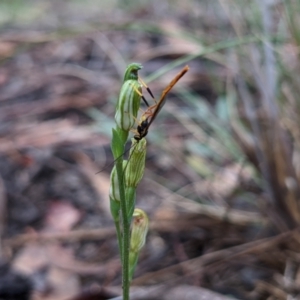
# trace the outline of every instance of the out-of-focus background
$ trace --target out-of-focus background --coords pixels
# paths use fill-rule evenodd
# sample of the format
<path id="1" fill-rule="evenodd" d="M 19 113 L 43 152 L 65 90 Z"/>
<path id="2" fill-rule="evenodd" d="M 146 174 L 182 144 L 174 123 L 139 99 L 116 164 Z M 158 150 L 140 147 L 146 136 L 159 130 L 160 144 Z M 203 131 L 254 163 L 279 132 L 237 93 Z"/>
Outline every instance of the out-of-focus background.
<path id="1" fill-rule="evenodd" d="M 126 66 L 133 61 L 144 64 L 140 74 L 157 98 L 176 73 L 187 63 L 191 69 L 172 90 L 163 109 L 149 130 L 145 176 L 138 188 L 137 205 L 148 213 L 151 223 L 146 245 L 142 252 L 132 286 L 132 299 L 247 299 L 251 300 L 300 299 L 300 234 L 297 229 L 300 223 L 300 134 L 299 125 L 300 105 L 299 48 L 300 42 L 299 1 L 287 0 L 242 1 L 238 0 L 199 1 L 85 0 L 53 1 L 47 0 L 0 0 L 0 228 L 1 232 L 0 299 L 70 300 L 75 299 L 112 299 L 120 295 L 121 281 L 117 242 L 108 202 L 109 178 L 112 160 L 110 141 L 115 106 Z M 153 103 L 146 91 L 147 102 Z"/>

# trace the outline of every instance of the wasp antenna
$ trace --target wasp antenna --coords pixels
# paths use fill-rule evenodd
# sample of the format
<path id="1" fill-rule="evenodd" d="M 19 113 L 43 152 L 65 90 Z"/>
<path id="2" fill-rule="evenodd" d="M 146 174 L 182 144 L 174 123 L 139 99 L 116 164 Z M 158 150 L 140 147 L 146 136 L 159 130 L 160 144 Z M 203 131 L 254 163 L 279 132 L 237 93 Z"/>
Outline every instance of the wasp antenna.
<path id="1" fill-rule="evenodd" d="M 146 89 L 151 96 L 156 103 L 156 100 L 152 92 L 149 87 L 146 87 Z"/>
<path id="2" fill-rule="evenodd" d="M 145 82 L 143 81 L 141 77 L 139 77 L 139 79 L 140 83 L 144 86 L 152 98 L 155 100 L 155 98 L 152 92 Z"/>
<path id="3" fill-rule="evenodd" d="M 149 106 L 149 105 L 147 101 L 141 92 L 132 84 L 132 88 L 134 89 L 137 94 L 139 94 L 139 95 L 145 103 L 147 106 L 148 108 Z"/>
<path id="4" fill-rule="evenodd" d="M 124 175 L 127 168 L 129 161 L 130 161 L 134 150 L 133 149 L 132 153 L 130 153 L 125 167 L 123 171 L 123 173 Z M 126 152 L 127 152 L 136 147 L 136 146 L 139 141 L 137 139 L 136 141 L 137 143 L 132 145 Z"/>
<path id="5" fill-rule="evenodd" d="M 97 174 L 101 173 L 108 168 L 113 165 L 115 165 L 113 164 L 130 150 L 129 148 L 128 150 L 123 153 L 123 154 L 118 157 L 111 163 L 107 165 L 102 169 L 95 174 Z"/>
<path id="6" fill-rule="evenodd" d="M 113 165 L 114 165 L 115 162 L 129 152 L 135 145 L 132 146 L 123 153 L 118 157 L 111 163 L 107 165 L 99 171 L 95 174 L 97 174 L 101 173 L 109 167 Z"/>
<path id="7" fill-rule="evenodd" d="M 111 163 L 107 165 L 99 171 L 94 174 L 97 174 L 102 173 L 104 171 L 108 168 L 113 165 L 118 158 Z"/>
<path id="8" fill-rule="evenodd" d="M 132 83 L 131 86 L 135 91 L 135 92 L 141 96 L 142 98 L 142 95 L 143 97 L 142 92 L 140 92 Z"/>
<path id="9" fill-rule="evenodd" d="M 151 106 L 149 104 L 143 95 L 142 98 L 143 102 L 144 101 L 148 108 L 149 107 Z"/>

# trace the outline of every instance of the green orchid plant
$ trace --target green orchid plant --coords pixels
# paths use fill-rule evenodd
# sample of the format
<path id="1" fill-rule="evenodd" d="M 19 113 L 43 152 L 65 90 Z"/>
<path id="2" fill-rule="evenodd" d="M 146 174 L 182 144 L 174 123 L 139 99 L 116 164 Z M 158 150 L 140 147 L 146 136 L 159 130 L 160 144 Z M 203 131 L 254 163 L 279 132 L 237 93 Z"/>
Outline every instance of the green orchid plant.
<path id="1" fill-rule="evenodd" d="M 149 106 L 142 94 L 142 87 L 143 85 L 154 99 L 153 94 L 147 86 L 138 76 L 138 71 L 143 67 L 139 64 L 133 63 L 127 67 L 117 106 L 115 117 L 116 127 L 113 131 L 111 147 L 115 161 L 115 165 L 111 174 L 110 201 L 111 213 L 115 222 L 122 264 L 123 279 L 123 300 L 129 300 L 129 294 L 130 284 L 138 259 L 139 253 L 145 243 L 146 236 L 148 231 L 148 218 L 145 212 L 135 207 L 136 199 L 136 188 L 143 176 L 145 167 L 146 147 L 146 141 L 145 137 L 148 133 L 149 128 L 166 102 L 166 96 L 173 87 L 185 73 L 190 69 L 186 65 L 173 79 L 163 91 L 157 102 L 154 98 L 155 105 Z M 141 99 L 147 104 L 148 108 L 142 115 L 137 125 L 131 148 L 128 161 L 124 160 L 124 152 L 129 133 L 136 122 Z"/>
<path id="2" fill-rule="evenodd" d="M 138 77 L 138 72 L 143 66 L 137 63 L 132 63 L 127 67 L 119 97 L 115 116 L 116 126 L 113 130 L 112 135 L 111 149 L 115 160 L 115 164 L 111 173 L 110 186 L 110 194 L 109 192 L 111 213 L 115 224 L 122 266 L 122 274 L 123 300 L 129 300 L 130 284 L 138 259 L 139 253 L 145 243 L 149 223 L 147 215 L 142 209 L 135 208 L 136 198 L 136 188 L 143 176 L 145 166 L 146 148 L 146 139 L 144 138 L 138 141 L 133 139 L 128 161 L 124 159 L 125 145 L 127 141 L 129 133 L 135 124 L 142 96 L 142 87 Z"/>

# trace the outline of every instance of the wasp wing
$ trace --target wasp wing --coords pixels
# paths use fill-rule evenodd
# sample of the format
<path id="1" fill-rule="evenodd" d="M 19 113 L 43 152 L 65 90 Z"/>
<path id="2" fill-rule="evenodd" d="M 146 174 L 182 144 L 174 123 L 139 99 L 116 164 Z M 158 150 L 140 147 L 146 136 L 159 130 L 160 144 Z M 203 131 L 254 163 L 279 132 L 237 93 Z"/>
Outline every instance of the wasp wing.
<path id="1" fill-rule="evenodd" d="M 174 86 L 184 75 L 189 69 L 189 66 L 185 66 L 174 78 L 169 84 L 163 91 L 159 100 L 157 104 L 151 107 L 150 108 L 154 109 L 153 113 L 147 118 L 151 118 L 149 122 L 148 121 L 148 126 L 147 130 L 155 119 L 158 114 L 164 105 L 166 101 L 167 98 L 166 97 L 169 92 Z"/>

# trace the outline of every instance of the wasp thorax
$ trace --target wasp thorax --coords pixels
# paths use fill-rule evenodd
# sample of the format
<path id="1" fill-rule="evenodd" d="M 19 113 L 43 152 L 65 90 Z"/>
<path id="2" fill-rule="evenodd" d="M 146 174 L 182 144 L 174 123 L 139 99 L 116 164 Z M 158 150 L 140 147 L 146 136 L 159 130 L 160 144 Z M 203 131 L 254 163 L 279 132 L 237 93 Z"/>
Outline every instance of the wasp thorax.
<path id="1" fill-rule="evenodd" d="M 144 118 L 141 123 L 137 126 L 137 130 L 138 134 L 134 135 L 134 139 L 138 141 L 139 141 L 146 136 L 148 132 L 149 124 L 148 118 Z"/>

